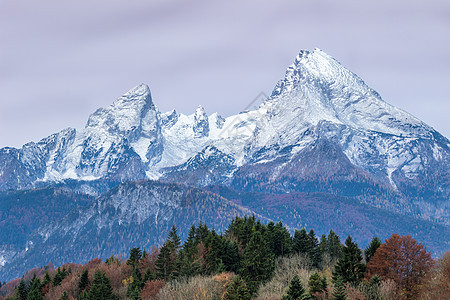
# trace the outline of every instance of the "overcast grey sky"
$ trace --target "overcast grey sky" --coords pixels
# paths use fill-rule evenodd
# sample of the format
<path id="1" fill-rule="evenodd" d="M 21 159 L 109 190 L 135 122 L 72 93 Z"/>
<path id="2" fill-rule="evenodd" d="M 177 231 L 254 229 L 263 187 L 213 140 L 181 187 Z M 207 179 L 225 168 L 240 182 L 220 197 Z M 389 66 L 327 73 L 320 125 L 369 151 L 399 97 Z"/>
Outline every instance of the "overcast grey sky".
<path id="1" fill-rule="evenodd" d="M 20 146 L 29 141 L 35 141 L 67 127 L 83 128 L 89 115 L 99 107 L 106 106 L 129 89 L 140 83 L 147 83 L 151 88 L 154 102 L 163 111 L 175 108 L 180 112 L 191 113 L 201 103 L 209 114 L 216 111 L 225 116 L 238 112 L 262 91 L 269 93 L 301 49 L 319 48 L 331 55 L 377 90 L 386 101 L 407 111 L 429 124 L 446 136 L 450 138 L 450 0 L 385 0 L 369 1 L 353 0 L 201 1 L 151 0 L 116 1 L 106 0 L 49 1 L 0 0 L 0 146 Z"/>

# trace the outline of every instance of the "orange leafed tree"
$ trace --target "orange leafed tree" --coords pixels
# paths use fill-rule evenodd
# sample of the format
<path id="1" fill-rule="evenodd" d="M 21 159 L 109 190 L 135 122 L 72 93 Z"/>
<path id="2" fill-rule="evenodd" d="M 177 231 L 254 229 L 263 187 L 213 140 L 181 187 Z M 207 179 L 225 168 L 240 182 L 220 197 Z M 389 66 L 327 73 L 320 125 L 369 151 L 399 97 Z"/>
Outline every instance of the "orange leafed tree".
<path id="1" fill-rule="evenodd" d="M 367 266 L 367 269 L 369 278 L 375 275 L 379 275 L 384 279 L 390 279 L 397 283 L 401 293 L 405 298 L 410 299 L 416 295 L 425 276 L 432 266 L 433 262 L 431 255 L 423 244 L 418 242 L 410 236 L 401 236 L 397 234 L 393 234 L 390 238 L 383 243 L 377 250 Z"/>

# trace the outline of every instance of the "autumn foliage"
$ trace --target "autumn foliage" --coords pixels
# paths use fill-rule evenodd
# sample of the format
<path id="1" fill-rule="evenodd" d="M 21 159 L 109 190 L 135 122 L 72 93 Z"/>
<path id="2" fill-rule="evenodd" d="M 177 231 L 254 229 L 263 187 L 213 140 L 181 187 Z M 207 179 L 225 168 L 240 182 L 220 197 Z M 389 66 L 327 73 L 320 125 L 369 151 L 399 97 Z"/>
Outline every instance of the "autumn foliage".
<path id="1" fill-rule="evenodd" d="M 407 299 L 412 299 L 417 293 L 428 271 L 432 268 L 433 262 L 431 255 L 423 244 L 419 243 L 410 236 L 401 236 L 397 234 L 393 234 L 389 239 L 384 242 L 377 250 L 367 266 L 367 269 L 369 278 L 373 276 L 378 275 L 385 279 L 391 279 L 396 283 L 400 291 L 400 295 Z"/>
<path id="2" fill-rule="evenodd" d="M 150 252 L 136 247 L 132 248 L 128 258 L 112 256 L 103 261 L 99 258 L 93 259 L 83 265 L 69 263 L 56 268 L 50 264 L 44 267 L 32 269 L 21 278 L 0 286 L 0 299 L 48 300 L 71 299 L 84 300 L 105 299 L 109 300 L 134 299 L 146 300 L 195 299 L 311 299 L 350 299 L 373 300 L 410 299 L 450 299 L 450 252 L 435 263 L 423 244 L 419 243 L 410 236 L 393 235 L 381 245 L 377 238 L 375 247 L 368 246 L 365 257 L 372 257 L 366 266 L 364 262 L 361 249 L 349 236 L 343 246 L 339 237 L 334 231 L 320 237 L 320 243 L 312 229 L 307 233 L 306 229 L 296 230 L 293 237 L 281 222 L 265 224 L 254 217 L 236 217 L 229 225 L 225 233 L 218 233 L 203 223 L 192 227 L 183 244 L 177 234 L 177 227 L 173 226 L 165 243 L 159 248 L 154 247 Z"/>

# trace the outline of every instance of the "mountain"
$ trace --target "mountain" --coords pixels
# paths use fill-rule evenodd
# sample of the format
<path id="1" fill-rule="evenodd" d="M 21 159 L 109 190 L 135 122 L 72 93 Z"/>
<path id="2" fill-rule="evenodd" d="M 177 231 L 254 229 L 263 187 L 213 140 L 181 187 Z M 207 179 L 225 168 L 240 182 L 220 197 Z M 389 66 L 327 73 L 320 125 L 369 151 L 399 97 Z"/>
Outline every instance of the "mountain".
<path id="1" fill-rule="evenodd" d="M 73 209 L 86 206 L 95 198 L 86 194 L 75 192 L 67 188 L 57 187 L 47 187 L 33 190 L 19 191 L 12 191 L 0 193 L 0 272 L 5 263 L 10 261 L 17 253 L 27 248 L 28 240 L 31 234 L 40 227 L 50 222 L 57 222 Z"/>
<path id="2" fill-rule="evenodd" d="M 57 266 L 69 262 L 82 263 L 92 258 L 99 257 L 104 259 L 112 255 L 128 256 L 130 249 L 137 246 L 149 250 L 154 246 L 162 245 L 172 225 L 177 224 L 179 231 L 180 237 L 185 238 L 192 224 L 205 223 L 219 231 L 223 231 L 233 217 L 255 214 L 253 212 L 222 197 L 209 191 L 177 184 L 173 184 L 150 181 L 126 182 L 112 189 L 102 196 L 90 201 L 88 205 L 75 207 L 62 218 L 53 218 L 39 227 L 27 236 L 26 246 L 10 255 L 0 268 L 0 280 L 8 280 L 15 277 L 20 277 L 25 270 L 51 262 Z"/>
<path id="3" fill-rule="evenodd" d="M 203 221 L 219 230 L 235 215 L 258 214 L 264 219 L 282 220 L 292 229 L 306 226 L 326 231 L 332 229 L 343 235 L 352 234 L 362 246 L 375 235 L 383 237 L 396 232 L 412 235 L 428 244 L 436 255 L 448 248 L 448 233 L 450 222 L 450 141 L 426 124 L 406 112 L 387 103 L 357 76 L 321 50 L 301 51 L 267 99 L 256 108 L 225 118 L 216 113 L 209 115 L 200 105 L 193 114 L 187 115 L 172 111 L 160 112 L 154 103 L 148 86 L 142 84 L 130 90 L 107 107 L 99 109 L 90 116 L 85 127 L 81 129 L 68 128 L 39 141 L 27 143 L 20 149 L 7 147 L 0 150 L 0 274 L 19 275 L 27 269 L 51 261 L 56 264 L 71 261 L 79 262 L 94 258 L 127 253 L 131 247 L 156 245 L 162 241 L 171 225 L 176 222 L 183 236 L 191 224 Z"/>
<path id="4" fill-rule="evenodd" d="M 81 130 L 67 129 L 34 143 L 28 143 L 20 149 L 4 148 L 0 150 L 0 190 L 28 189 L 70 180 L 91 180 L 104 179 L 120 181 L 147 179 L 186 183 L 201 186 L 212 184 L 224 184 L 240 190 L 267 191 L 277 193 L 315 191 L 355 197 L 368 204 L 398 212 L 448 224 L 449 214 L 450 177 L 449 173 L 450 143 L 448 139 L 410 114 L 387 103 L 357 76 L 321 50 L 301 51 L 291 66 L 287 69 L 284 79 L 278 82 L 270 97 L 256 109 L 225 118 L 216 113 L 208 116 L 202 106 L 192 115 L 179 114 L 175 110 L 164 113 L 160 112 L 153 102 L 148 86 L 142 84 L 129 91 L 106 108 L 99 109 L 90 116 L 85 127 Z"/>

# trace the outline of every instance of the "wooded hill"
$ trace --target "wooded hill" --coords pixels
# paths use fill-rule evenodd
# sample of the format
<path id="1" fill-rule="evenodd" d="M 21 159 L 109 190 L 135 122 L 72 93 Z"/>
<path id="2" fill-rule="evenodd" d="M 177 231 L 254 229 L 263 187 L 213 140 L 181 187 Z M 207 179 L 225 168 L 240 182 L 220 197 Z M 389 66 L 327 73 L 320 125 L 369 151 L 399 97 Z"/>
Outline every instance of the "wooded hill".
<path id="1" fill-rule="evenodd" d="M 0 299 L 134 299 L 445 299 L 450 293 L 450 251 L 437 261 L 433 260 L 426 247 L 409 236 L 393 235 L 383 243 L 375 237 L 366 249 L 360 249 L 349 235 L 343 245 L 339 236 L 332 230 L 318 238 L 313 230 L 297 229 L 292 236 L 282 223 L 271 222 L 266 225 L 253 217 L 235 217 L 222 234 L 202 223 L 191 226 L 187 239 L 182 243 L 177 232 L 177 227 L 173 225 L 164 244 L 158 248 L 149 249 L 131 248 L 128 258 L 112 256 L 104 261 L 94 258 L 84 265 L 66 264 L 55 269 L 52 265 L 30 270 L 21 278 L 2 285 L 0 289 Z"/>

